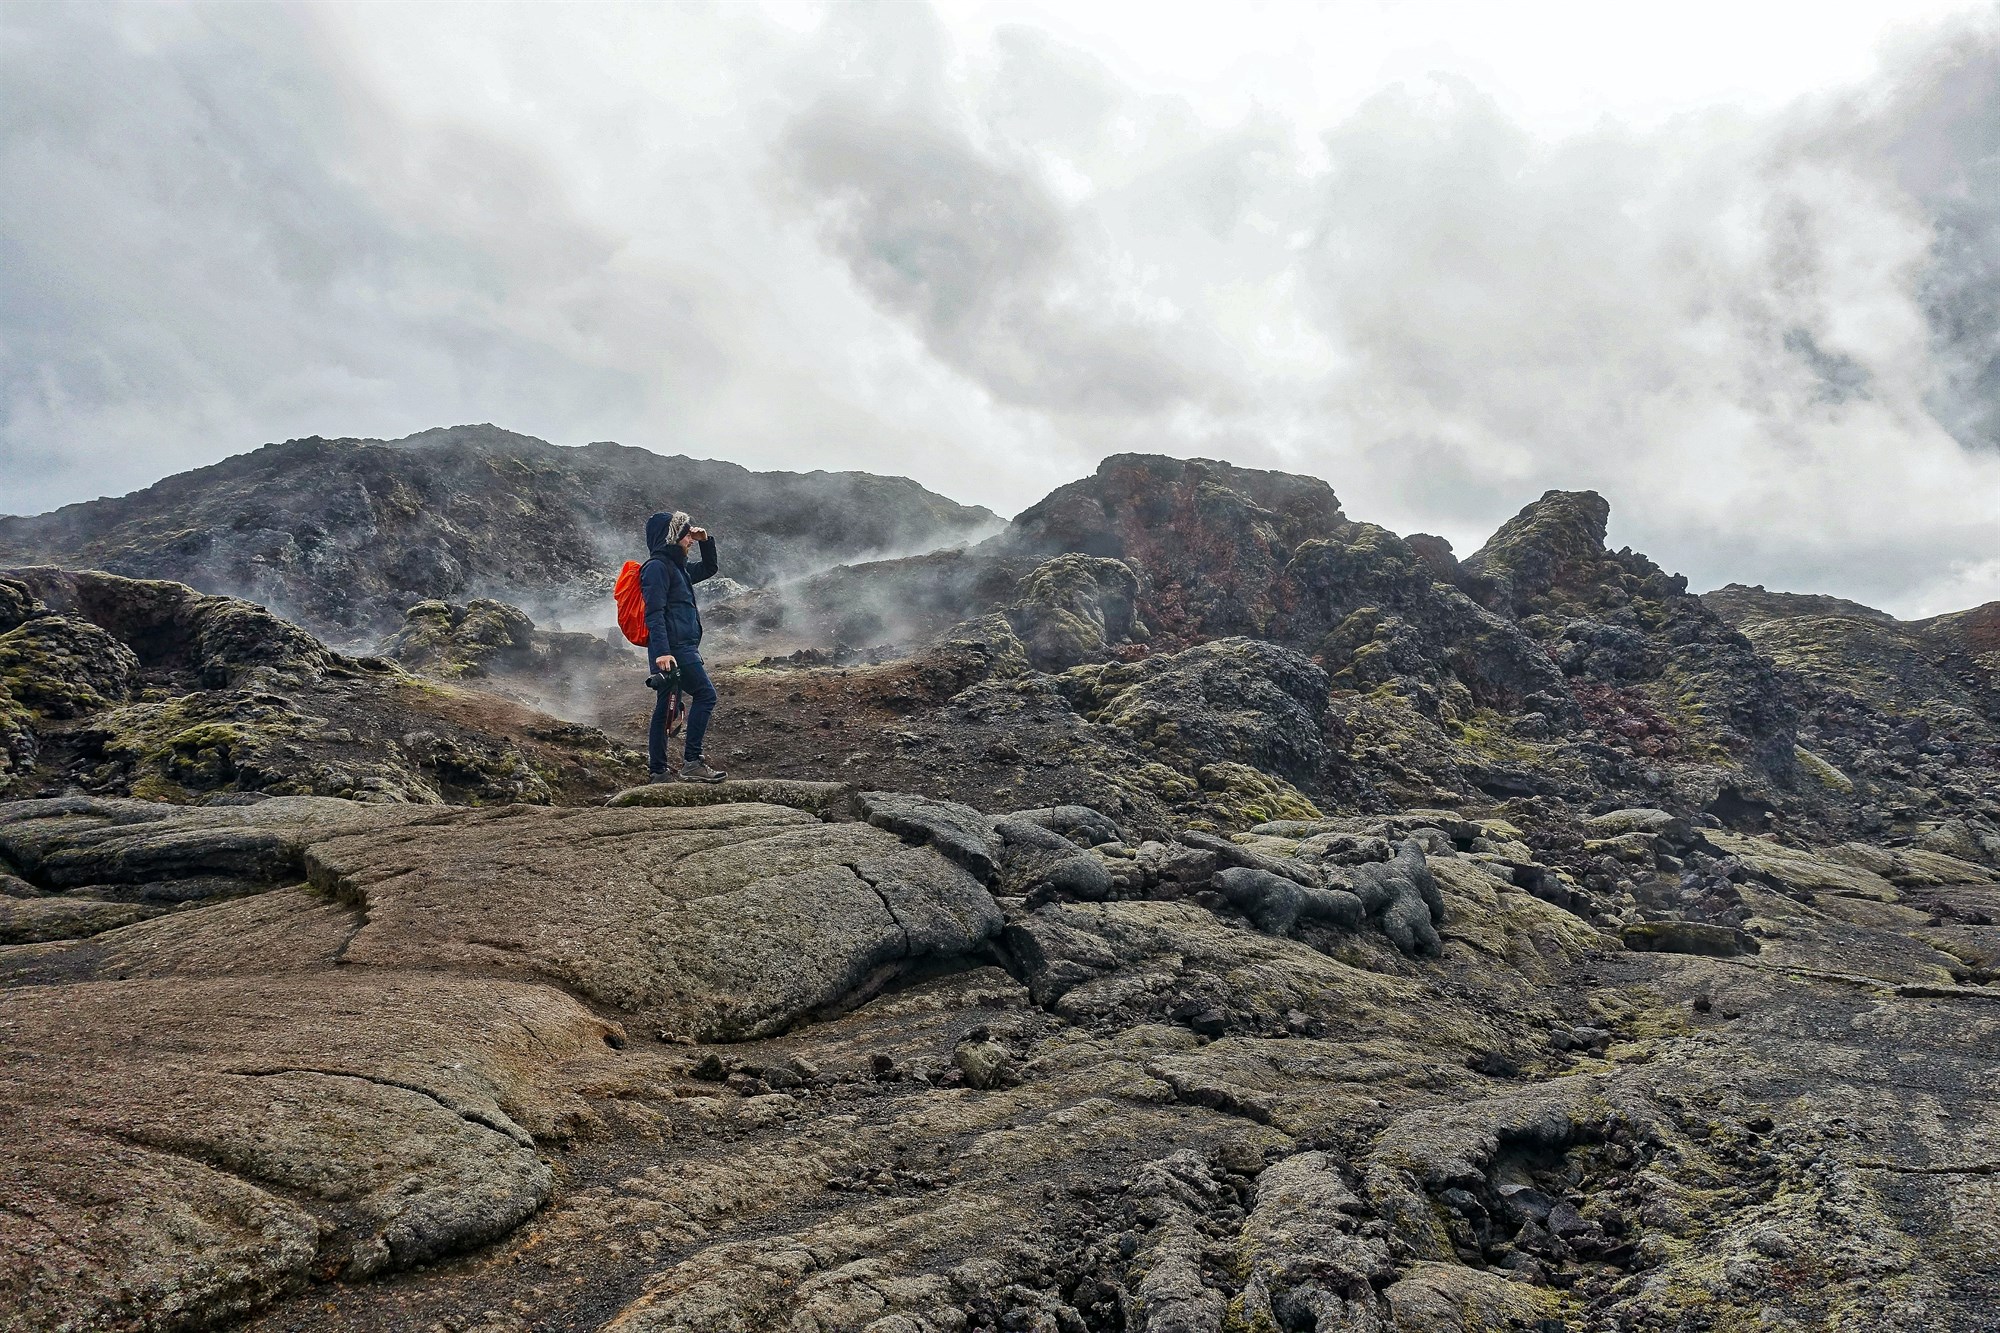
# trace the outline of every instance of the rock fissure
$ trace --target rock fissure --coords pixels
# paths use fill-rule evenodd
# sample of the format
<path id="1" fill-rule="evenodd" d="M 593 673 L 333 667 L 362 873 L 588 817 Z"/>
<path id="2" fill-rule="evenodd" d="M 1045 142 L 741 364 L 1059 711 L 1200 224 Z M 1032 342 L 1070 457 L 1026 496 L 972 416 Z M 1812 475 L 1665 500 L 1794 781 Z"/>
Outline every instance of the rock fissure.
<path id="1" fill-rule="evenodd" d="M 226 1068 L 220 1072 L 233 1076 L 248 1078 L 265 1078 L 289 1075 L 306 1075 L 335 1079 L 350 1079 L 413 1094 L 428 1100 L 455 1116 L 475 1126 L 501 1136 L 523 1147 L 534 1147 L 534 1137 L 509 1120 L 493 1118 L 478 1110 L 457 1105 L 439 1093 L 419 1085 L 355 1071 L 288 1066 L 256 1069 Z"/>
<path id="2" fill-rule="evenodd" d="M 0 1212 L 20 1217 L 45 1234 L 64 1249 L 83 1255 L 88 1254 L 59 1228 L 41 1218 L 15 1201 L 0 1201 Z"/>
<path id="3" fill-rule="evenodd" d="M 1901 997 L 1941 1000 L 1961 1000 L 1991 1002 L 2000 1001 L 2000 989 L 1969 986 L 1945 986 L 1914 983 L 1905 983 L 1894 987 L 1895 993 Z"/>
<path id="4" fill-rule="evenodd" d="M 877 881 L 864 872 L 858 864 L 847 862 L 845 867 L 852 872 L 859 881 L 867 885 L 877 896 L 902 938 L 901 957 L 908 958 L 913 951 L 913 938 L 910 930 L 887 893 Z"/>

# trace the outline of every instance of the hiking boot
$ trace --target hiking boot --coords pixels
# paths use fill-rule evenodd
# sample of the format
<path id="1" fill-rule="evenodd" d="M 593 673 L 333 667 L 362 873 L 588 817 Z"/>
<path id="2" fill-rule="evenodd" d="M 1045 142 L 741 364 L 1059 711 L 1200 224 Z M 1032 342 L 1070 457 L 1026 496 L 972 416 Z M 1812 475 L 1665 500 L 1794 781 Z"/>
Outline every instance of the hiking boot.
<path id="1" fill-rule="evenodd" d="M 675 765 L 665 769 L 649 771 L 649 782 L 653 784 L 663 784 L 678 781 L 680 777 L 680 765 Z"/>
<path id="2" fill-rule="evenodd" d="M 684 762 L 680 775 L 680 780 L 688 782 L 720 782 L 725 778 L 725 772 L 710 767 L 703 759 L 689 759 Z"/>

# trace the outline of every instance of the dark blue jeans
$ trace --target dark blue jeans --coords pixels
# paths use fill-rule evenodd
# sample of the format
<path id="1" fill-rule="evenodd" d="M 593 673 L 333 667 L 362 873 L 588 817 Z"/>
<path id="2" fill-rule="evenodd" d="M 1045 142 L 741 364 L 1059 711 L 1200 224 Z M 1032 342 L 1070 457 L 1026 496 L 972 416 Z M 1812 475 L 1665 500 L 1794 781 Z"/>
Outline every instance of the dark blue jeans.
<path id="1" fill-rule="evenodd" d="M 690 705 L 685 724 L 684 757 L 685 761 L 700 761 L 703 757 L 703 741 L 710 717 L 717 702 L 717 693 L 697 652 L 684 651 L 674 654 L 680 670 L 682 689 L 689 695 Z M 655 691 L 655 703 L 649 731 L 649 769 L 656 775 L 666 772 L 666 726 L 669 703 L 667 691 Z M 649 655 L 647 672 L 653 671 Z"/>

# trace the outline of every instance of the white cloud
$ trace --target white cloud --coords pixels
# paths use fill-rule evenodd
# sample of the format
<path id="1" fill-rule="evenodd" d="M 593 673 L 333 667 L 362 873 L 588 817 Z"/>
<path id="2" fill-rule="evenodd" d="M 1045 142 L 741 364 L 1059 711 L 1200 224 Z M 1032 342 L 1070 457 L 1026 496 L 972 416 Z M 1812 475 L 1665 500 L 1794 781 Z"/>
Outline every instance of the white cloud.
<path id="1" fill-rule="evenodd" d="M 289 434 L 399 435 L 430 425 L 484 419 L 570 443 L 601 437 L 758 465 L 903 472 L 958 498 L 1017 509 L 1117 448 L 1212 454 L 1327 476 L 1356 515 L 1473 543 L 1542 488 L 1595 486 L 1614 502 L 1613 532 L 1705 586 L 1729 578 L 1846 594 L 1915 614 L 2000 596 L 2000 188 L 2000 37 L 1991 13 L 1913 34 L 1882 8 L 1682 7 L 1394 5 L 1254 6 L 1232 15 L 994 2 L 945 7 L 590 9 L 588 22 L 530 7 L 0 9 L 0 509 L 23 511 L 117 490 Z"/>

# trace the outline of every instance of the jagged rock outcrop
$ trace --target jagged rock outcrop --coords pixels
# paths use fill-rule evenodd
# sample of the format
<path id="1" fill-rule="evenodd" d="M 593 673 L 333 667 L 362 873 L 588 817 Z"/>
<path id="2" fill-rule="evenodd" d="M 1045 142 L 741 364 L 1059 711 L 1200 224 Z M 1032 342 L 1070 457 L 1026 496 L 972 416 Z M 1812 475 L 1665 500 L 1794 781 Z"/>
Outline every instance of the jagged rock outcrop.
<path id="1" fill-rule="evenodd" d="M 1818 797 L 1812 821 L 1828 837 L 1859 834 L 1921 840 L 1942 837 L 1947 824 L 1968 828 L 1971 841 L 2000 834 L 2000 808 L 1989 795 L 2000 774 L 2000 663 L 1983 628 L 1991 618 L 1989 607 L 1909 623 L 1838 599 L 1804 599 L 1775 594 L 1747 600 L 1735 586 L 1703 597 L 1721 604 L 1756 649 L 1774 664 L 1780 693 L 1799 716 L 1797 760 L 1801 789 Z"/>
<path id="2" fill-rule="evenodd" d="M 1555 657 L 1596 730 L 1632 742 L 1627 748 L 1641 757 L 1713 759 L 1750 768 L 1757 778 L 1785 786 L 1793 780 L 1796 719 L 1767 664 L 1744 638 L 1686 591 L 1686 581 L 1628 549 L 1610 553 L 1604 544 L 1609 507 L 1596 493 L 1550 492 L 1516 516 L 1463 565 L 1466 584 L 1485 604 L 1508 611 Z"/>
<path id="3" fill-rule="evenodd" d="M 312 630 L 342 640 L 372 638 L 393 628 L 417 600 L 498 597 L 521 605 L 592 612 L 608 625 L 611 582 L 623 558 L 639 558 L 645 516 L 662 508 L 687 510 L 725 538 L 729 575 L 751 583 L 882 552 L 921 549 L 982 536 L 998 522 L 988 511 L 953 503 L 905 479 L 854 473 L 754 473 L 731 463 L 671 457 L 603 441 L 568 449 L 486 425 L 435 429 L 396 441 L 309 438 L 275 444 L 173 477 L 125 497 L 92 501 L 34 517 L 0 517 L 0 564 L 51 563 L 178 582 L 271 605 Z"/>
<path id="4" fill-rule="evenodd" d="M 1262 634 L 1275 609 L 1274 592 L 1281 569 L 1300 544 L 1338 532 L 1348 524 L 1332 489 L 1317 478 L 1244 468 L 1212 460 L 1182 460 L 1143 455 L 1117 455 L 1104 459 L 1091 477 L 1063 486 L 1018 516 L 997 544 L 1046 555 L 1067 552 L 1118 559 L 1146 573 L 1142 617 L 1167 647 L 1214 637 Z"/>
<path id="5" fill-rule="evenodd" d="M 421 682 L 382 660 L 348 658 L 261 607 L 176 584 L 33 566 L 0 573 L 10 626 L 0 633 L 0 794 L 74 791 L 191 800 L 231 793 L 337 795 L 394 802 L 537 801 L 616 790 L 642 771 L 640 757 L 602 734 L 490 696 L 473 696 Z"/>
<path id="6" fill-rule="evenodd" d="M 1025 782 L 1056 781 L 1055 798 L 1095 801 L 1150 819 L 1160 808 L 1273 813 L 1273 802 L 1333 802 L 1374 809 L 1523 797 L 1663 803 L 1761 829 L 1770 811 L 1822 803 L 1825 786 L 1811 758 L 1800 760 L 1796 713 L 1757 648 L 1644 556 L 1605 548 L 1608 505 L 1592 493 L 1549 492 L 1461 563 L 1439 538 L 1407 539 L 1346 517 L 1324 483 L 1210 462 L 1122 455 L 1023 513 L 1004 534 L 943 561 L 887 562 L 760 594 L 769 604 L 810 607 L 835 591 L 863 606 L 921 604 L 900 630 L 933 623 L 954 594 L 965 617 L 931 648 L 879 647 L 859 670 L 905 674 L 891 659 L 949 660 L 986 681 L 954 698 L 955 717 L 938 717 L 903 691 L 898 732 L 933 737 L 973 724 L 965 742 L 993 760 L 1060 753 L 1094 775 L 1087 781 L 1029 771 L 997 783 L 988 763 L 945 777 L 953 794 L 985 802 Z M 1325 704 L 1303 703 L 1318 734 L 1272 765 L 1191 742 L 1187 763 L 1149 734 L 1127 739 L 1089 729 L 1111 717 L 1098 686 L 1143 660 L 1195 663 L 1188 651 L 1241 636 L 1306 654 L 1326 673 Z M 881 750 L 838 737 L 814 736 L 814 754 L 862 751 L 880 763 Z M 787 613 L 792 629 L 854 618 L 830 607 Z M 1271 790 L 1216 760 L 1255 768 L 1295 790 Z M 853 658 L 841 658 L 845 694 L 856 695 Z M 751 746 L 744 757 L 763 761 L 788 746 Z M 925 785 L 890 754 L 899 783 Z M 811 690 L 797 679 L 768 682 L 772 690 Z"/>
<path id="7" fill-rule="evenodd" d="M 1815 618 L 1831 616 L 1854 617 L 1882 621 L 1894 621 L 1890 614 L 1851 600 L 1820 594 L 1804 594 L 1768 590 L 1761 585 L 1732 584 L 1701 594 L 1702 602 L 1728 623 L 1739 627 L 1767 620 L 1793 618 Z"/>
<path id="8" fill-rule="evenodd" d="M 616 643 L 596 634 L 541 630 L 520 608 L 491 599 L 477 599 L 462 605 L 431 599 L 408 608 L 403 626 L 382 641 L 378 654 L 412 671 L 444 679 L 489 679 L 497 684 L 547 682 L 598 670 L 637 669 L 640 654 L 619 638 Z"/>

